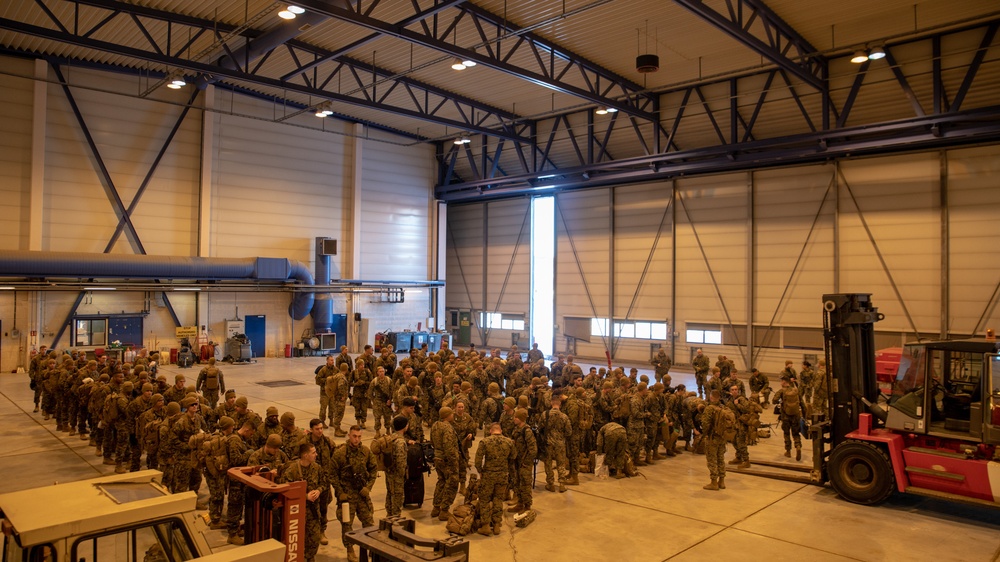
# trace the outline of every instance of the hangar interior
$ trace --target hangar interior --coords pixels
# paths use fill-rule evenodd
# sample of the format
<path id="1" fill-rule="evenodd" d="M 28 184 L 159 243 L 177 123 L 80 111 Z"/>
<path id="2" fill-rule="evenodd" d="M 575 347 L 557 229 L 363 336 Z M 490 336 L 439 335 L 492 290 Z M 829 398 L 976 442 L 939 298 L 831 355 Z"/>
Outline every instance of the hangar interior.
<path id="1" fill-rule="evenodd" d="M 167 351 L 177 347 L 176 327 L 195 327 L 198 340 L 225 341 L 229 321 L 254 319 L 260 360 L 280 362 L 316 329 L 317 308 L 341 320 L 338 342 L 356 352 L 381 331 L 431 329 L 450 334 L 454 347 L 539 346 L 544 351 L 642 366 L 662 346 L 683 366 L 698 347 L 766 372 L 822 353 L 821 295 L 830 292 L 869 292 L 885 318 L 876 328 L 877 348 L 896 346 L 908 341 L 981 335 L 1000 324 L 1000 188 L 1000 10 L 993 0 L 860 1 L 815 5 L 787 0 L 413 0 L 299 0 L 304 13 L 289 21 L 278 16 L 289 4 L 264 0 L 14 0 L 0 5 L 0 372 L 15 373 L 37 346 L 104 348 L 116 341 Z M 186 258 L 217 260 L 218 272 L 188 276 L 98 268 L 142 254 L 168 265 Z M 75 274 L 47 273 L 51 264 L 31 252 L 81 260 Z M 234 278 L 222 272 L 228 260 L 275 258 Z M 328 261 L 317 254 L 317 237 L 338 242 Z M 859 559 L 889 559 L 886 552 Z"/>

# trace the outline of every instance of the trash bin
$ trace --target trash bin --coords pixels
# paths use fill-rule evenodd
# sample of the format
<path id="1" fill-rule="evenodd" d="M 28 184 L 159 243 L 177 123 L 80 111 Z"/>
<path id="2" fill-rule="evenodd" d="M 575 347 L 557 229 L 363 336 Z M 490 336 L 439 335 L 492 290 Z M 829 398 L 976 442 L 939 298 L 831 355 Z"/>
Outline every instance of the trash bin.
<path id="1" fill-rule="evenodd" d="M 285 347 L 285 357 L 287 358 L 291 358 L 292 356 L 292 345 L 290 344 L 286 344 Z"/>
<path id="2" fill-rule="evenodd" d="M 176 348 L 171 348 L 169 358 L 170 356 L 170 362 L 171 364 L 175 364 L 177 363 L 179 350 Z"/>

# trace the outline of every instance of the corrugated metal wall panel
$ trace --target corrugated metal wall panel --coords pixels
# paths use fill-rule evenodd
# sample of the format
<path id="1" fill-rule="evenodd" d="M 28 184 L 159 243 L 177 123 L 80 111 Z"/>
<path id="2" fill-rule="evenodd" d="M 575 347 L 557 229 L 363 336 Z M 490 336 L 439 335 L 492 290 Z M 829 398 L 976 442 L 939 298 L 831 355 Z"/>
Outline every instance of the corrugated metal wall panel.
<path id="1" fill-rule="evenodd" d="M 0 248 L 10 250 L 23 250 L 28 248 L 29 205 L 31 172 L 33 85 L 32 81 L 3 73 L 0 77 L 0 214 L 5 218 L 0 223 Z M 31 61 L 0 56 L 0 63 L 13 74 L 30 75 L 33 71 Z"/>
<path id="2" fill-rule="evenodd" d="M 978 327 L 978 335 L 986 328 L 1000 329 L 1000 314 L 996 306 L 996 297 L 993 293 L 1000 283 L 1000 247 L 996 244 L 1000 237 L 1000 191 L 997 178 L 1000 178 L 1000 147 L 994 146 L 950 151 L 947 156 L 950 245 L 950 314 L 948 331 L 959 334 L 970 334 Z"/>
<path id="3" fill-rule="evenodd" d="M 421 280 L 430 278 L 430 244 L 429 211 L 432 201 L 432 188 L 434 179 L 433 150 L 429 145 L 403 147 L 365 140 L 362 152 L 362 161 L 361 274 L 361 278 L 399 280 Z"/>
<path id="4" fill-rule="evenodd" d="M 619 318 L 663 321 L 669 317 L 671 310 L 671 270 L 672 234 L 671 215 L 672 182 L 667 181 L 659 183 L 619 187 L 615 189 L 614 219 L 615 223 L 615 316 Z"/>
<path id="5" fill-rule="evenodd" d="M 315 236 L 328 236 L 344 240 L 350 231 L 345 191 L 351 180 L 351 148 L 344 138 L 305 129 L 295 129 L 266 121 L 220 114 L 217 118 L 212 207 L 212 255 L 219 257 L 254 256 L 282 256 L 312 264 Z M 338 277 L 343 268 L 344 256 L 339 254 L 333 261 L 333 276 Z M 270 111 L 270 105 L 252 100 L 241 100 L 244 104 L 259 103 L 258 111 Z M 249 112 L 253 107 L 243 107 L 240 111 Z"/>
<path id="6" fill-rule="evenodd" d="M 523 198 L 517 200 L 493 202 L 488 204 L 488 251 L 486 257 L 488 269 L 486 311 L 512 314 L 523 314 L 527 323 L 530 311 L 531 237 L 530 200 Z M 509 345 L 509 337 L 505 337 L 506 345 Z"/>
<path id="7" fill-rule="evenodd" d="M 754 172 L 754 215 L 756 240 L 754 282 L 755 290 L 754 323 L 760 325 L 786 326 L 811 326 L 816 324 L 818 298 L 832 287 L 833 271 L 833 221 L 836 208 L 835 171 L 832 166 L 810 166 Z"/>
<path id="8" fill-rule="evenodd" d="M 44 247 L 49 250 L 102 252 L 119 221 L 79 125 L 61 88 L 50 84 L 46 153 L 45 220 Z M 72 92 L 125 207 L 130 204 L 181 110 L 151 101 L 81 88 L 72 88 Z M 198 175 L 200 167 L 200 111 L 191 111 L 188 115 L 163 158 L 132 218 L 147 254 L 190 255 L 196 242 Z M 136 89 L 135 79 L 122 75 L 75 69 L 66 75 L 72 84 L 131 93 Z M 134 253 L 123 235 L 112 252 Z"/>
<path id="9" fill-rule="evenodd" d="M 483 296 L 482 292 L 484 249 L 482 224 L 485 205 L 479 203 L 466 205 L 448 206 L 447 273 L 449 288 L 447 292 L 447 309 L 481 309 L 483 305 Z"/>
<path id="10" fill-rule="evenodd" d="M 918 331 L 938 332 L 940 321 L 940 286 L 941 233 L 939 210 L 939 176 L 938 159 L 935 153 L 920 154 L 843 162 L 841 168 L 847 185 L 840 185 L 840 270 L 841 290 L 845 292 L 869 292 L 886 319 L 878 325 L 881 330 L 912 331 L 903 308 L 908 310 Z M 861 221 L 863 215 L 903 301 L 897 298 Z M 855 196 L 857 207 L 851 199 L 850 191 Z"/>

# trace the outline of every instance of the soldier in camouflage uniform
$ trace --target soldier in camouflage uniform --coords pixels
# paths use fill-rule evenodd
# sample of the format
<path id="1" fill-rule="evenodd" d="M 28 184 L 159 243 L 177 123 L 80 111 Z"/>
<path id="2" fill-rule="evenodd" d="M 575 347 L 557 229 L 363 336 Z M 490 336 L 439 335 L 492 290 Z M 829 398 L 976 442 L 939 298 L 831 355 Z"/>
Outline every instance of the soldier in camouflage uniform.
<path id="1" fill-rule="evenodd" d="M 180 404 L 182 400 L 186 397 L 187 393 L 185 386 L 186 379 L 184 375 L 178 373 L 175 377 L 175 384 L 167 389 L 162 393 L 164 397 L 165 403 L 176 402 Z"/>
<path id="2" fill-rule="evenodd" d="M 268 439 L 271 434 L 278 434 L 280 439 L 281 428 L 279 421 L 279 413 L 277 407 L 273 406 L 269 406 L 266 410 L 264 420 L 259 423 L 255 432 L 255 445 L 262 446 Z"/>
<path id="3" fill-rule="evenodd" d="M 814 378 L 814 388 L 812 405 L 814 414 L 822 414 L 829 420 L 828 408 L 829 410 L 829 380 L 826 367 L 825 359 L 820 359 L 818 365 Z"/>
<path id="4" fill-rule="evenodd" d="M 702 349 L 698 349 L 695 357 L 692 361 L 692 367 L 694 368 L 695 372 L 697 387 L 697 392 L 699 397 L 704 397 L 704 391 L 706 382 L 711 365 L 710 364 L 710 359 L 704 355 Z"/>
<path id="5" fill-rule="evenodd" d="M 251 453 L 247 462 L 247 466 L 267 466 L 271 471 L 280 472 L 285 465 L 289 462 L 289 458 L 282 449 L 281 437 L 277 434 L 271 434 L 267 438 L 263 446 Z"/>
<path id="6" fill-rule="evenodd" d="M 703 489 L 715 491 L 726 488 L 724 483 L 726 466 L 724 458 L 726 449 L 726 442 L 722 436 L 722 428 L 718 426 L 722 407 L 720 400 L 720 393 L 716 390 L 709 392 L 709 403 L 701 414 L 701 431 L 704 436 L 706 460 L 711 480 Z"/>
<path id="7" fill-rule="evenodd" d="M 327 355 L 325 364 L 315 373 L 315 382 L 319 387 L 320 397 L 318 418 L 325 423 L 328 418 L 332 422 L 332 410 L 329 403 L 329 398 L 326 392 L 326 383 L 328 378 L 338 372 L 339 368 L 335 363 L 335 358 Z"/>
<path id="8" fill-rule="evenodd" d="M 350 561 L 357 562 L 357 556 L 353 547 L 348 544 L 345 536 L 351 529 L 355 517 L 359 518 L 363 527 L 374 526 L 373 509 L 370 494 L 377 477 L 377 463 L 369 448 L 361 443 L 361 430 L 359 426 L 351 426 L 347 443 L 340 445 L 334 452 L 330 471 L 331 479 L 339 505 L 344 502 L 349 503 L 349 520 L 342 519 L 342 509 L 337 509 L 337 519 L 341 521 L 343 542 Z"/>
<path id="9" fill-rule="evenodd" d="M 627 429 L 615 422 L 609 422 L 602 426 L 597 435 L 597 453 L 606 455 L 604 464 L 609 467 L 609 472 L 614 472 L 614 478 L 621 479 L 625 477 L 626 456 L 628 441 Z"/>
<path id="10" fill-rule="evenodd" d="M 424 434 L 420 419 L 415 413 L 416 401 L 413 397 L 408 396 L 402 399 L 399 415 L 406 418 L 408 423 L 404 435 L 407 441 L 415 443 L 420 443 L 424 441 Z"/>
<path id="11" fill-rule="evenodd" d="M 749 382 L 751 393 L 763 398 L 763 404 L 767 404 L 769 403 L 772 390 L 769 384 L 769 380 L 767 376 L 759 371 L 756 367 L 751 370 L 751 375 Z"/>
<path id="12" fill-rule="evenodd" d="M 511 435 L 515 445 L 515 464 L 511 480 L 514 482 L 516 505 L 508 509 L 509 512 L 521 513 L 531 508 L 532 502 L 532 482 L 534 462 L 537 456 L 537 445 L 533 431 L 527 423 L 528 413 L 526 409 L 519 408 L 513 413 L 515 429 Z"/>
<path id="13" fill-rule="evenodd" d="M 453 424 L 454 418 L 454 411 L 448 407 L 442 407 L 439 412 L 439 421 L 435 422 L 431 429 L 431 441 L 434 446 L 434 465 L 437 475 L 437 481 L 435 486 L 431 516 L 443 521 L 448 521 L 450 509 L 457 496 L 459 481 L 459 466 L 460 458 L 458 438 Z"/>
<path id="14" fill-rule="evenodd" d="M 544 466 L 546 477 L 546 490 L 552 492 L 556 491 L 555 474 L 558 471 L 559 479 L 558 489 L 560 493 L 566 492 L 565 481 L 568 477 L 568 462 L 566 457 L 567 443 L 572 431 L 568 417 L 561 410 L 562 394 L 555 394 L 552 398 L 552 408 L 542 416 L 541 422 L 544 429 L 544 435 L 546 440 Z"/>
<path id="15" fill-rule="evenodd" d="M 216 359 L 212 356 L 208 361 L 208 365 L 200 371 L 196 381 L 196 390 L 200 391 L 209 404 L 210 408 L 214 410 L 217 406 L 219 399 L 220 393 L 224 395 L 226 391 L 223 374 L 221 370 L 216 366 Z"/>
<path id="16" fill-rule="evenodd" d="M 808 361 L 802 361 L 801 370 L 799 374 L 800 392 L 804 404 L 808 405 L 812 405 L 815 380 L 815 373 L 810 362 Z"/>
<path id="17" fill-rule="evenodd" d="M 226 527 L 228 536 L 227 543 L 232 544 L 243 544 L 243 539 L 239 537 L 239 529 L 245 506 L 245 489 L 242 484 L 230 478 L 227 478 L 227 499 Z M 248 421 L 239 427 L 239 431 L 227 435 L 226 447 L 229 464 L 228 468 L 247 466 L 251 453 L 250 442 L 255 428 L 252 422 Z"/>
<path id="18" fill-rule="evenodd" d="M 348 434 L 342 429 L 342 422 L 345 412 L 350 386 L 348 380 L 349 366 L 346 362 L 340 365 L 339 370 L 327 378 L 325 390 L 328 398 L 331 411 L 331 426 L 335 431 L 335 437 L 343 437 Z"/>
<path id="19" fill-rule="evenodd" d="M 332 466 L 332 456 L 336 446 L 333 440 L 324 434 L 324 423 L 317 418 L 310 420 L 310 428 L 303 441 L 314 446 L 317 454 L 316 462 L 320 465 L 323 480 L 322 492 L 319 500 L 320 518 L 322 535 L 321 544 L 329 544 L 325 535 L 327 527 L 329 506 L 332 501 L 331 481 L 328 469 Z"/>
<path id="20" fill-rule="evenodd" d="M 645 399 L 645 407 L 647 414 L 645 421 L 645 431 L 646 435 L 645 450 L 647 463 L 664 458 L 659 453 L 659 447 L 663 439 L 663 428 L 666 422 L 665 408 L 666 404 L 663 392 L 664 383 L 658 382 L 653 385 L 652 390 Z"/>
<path id="21" fill-rule="evenodd" d="M 152 435 L 157 431 L 159 423 L 165 418 L 166 412 L 162 395 L 158 394 L 153 394 L 150 398 L 150 402 L 152 406 L 141 414 L 136 422 L 137 434 L 137 438 L 141 446 L 146 453 L 146 467 L 149 469 L 157 469 L 158 465 L 158 435 Z"/>
<path id="22" fill-rule="evenodd" d="M 372 383 L 373 373 L 372 369 L 375 361 L 374 356 L 365 354 L 359 357 L 354 370 L 351 376 L 351 402 L 354 409 L 356 422 L 362 429 L 366 429 L 367 412 L 369 405 L 369 387 Z M 366 361 L 366 357 L 371 357 L 371 365 Z M 371 350 L 371 346 L 366 346 L 366 352 Z"/>
<path id="23" fill-rule="evenodd" d="M 472 443 L 477 433 L 477 422 L 466 412 L 466 405 L 462 400 L 457 400 L 454 407 L 455 415 L 451 423 L 454 426 L 459 445 L 459 461 L 458 465 L 459 493 L 465 495 L 466 481 L 467 472 L 470 462 L 470 451 Z"/>
<path id="24" fill-rule="evenodd" d="M 380 365 L 376 367 L 376 375 L 369 387 L 369 393 L 374 419 L 375 417 L 374 425 L 376 432 L 375 437 L 381 436 L 381 429 L 384 423 L 386 434 L 392 433 L 391 429 L 392 407 L 392 385 L 391 380 L 386 374 L 386 370 L 384 366 Z"/>
<path id="25" fill-rule="evenodd" d="M 740 392 L 740 387 L 736 384 L 731 384 L 729 390 L 730 400 L 724 405 L 733 411 L 737 421 L 736 426 L 737 430 L 733 442 L 736 455 L 728 464 L 736 465 L 740 468 L 749 468 L 750 464 L 748 451 L 749 433 L 751 429 L 748 425 L 749 421 L 753 414 L 753 404 L 744 396 Z M 756 431 L 756 426 L 751 430 Z"/>
<path id="26" fill-rule="evenodd" d="M 236 421 L 237 411 L 235 403 L 236 399 L 236 394 L 234 390 L 230 389 L 225 392 L 223 401 L 216 407 L 214 414 L 214 419 L 218 420 L 224 416 L 228 416 Z M 243 424 L 237 424 L 236 426 L 237 430 Z"/>
<path id="27" fill-rule="evenodd" d="M 232 418 L 225 416 L 218 421 L 218 432 L 211 438 L 220 438 L 226 464 L 219 466 L 218 459 L 206 458 L 205 478 L 208 484 L 210 496 L 209 501 L 210 529 L 222 529 L 228 526 L 222 519 L 228 477 L 226 473 L 230 464 L 228 454 L 229 447 L 228 442 L 229 437 L 234 434 L 235 423 Z"/>
<path id="28" fill-rule="evenodd" d="M 126 413 L 128 437 L 128 443 L 130 451 L 130 471 L 138 471 L 140 468 L 141 458 L 143 450 L 143 444 L 140 438 L 142 432 L 139 422 L 142 414 L 153 407 L 152 394 L 153 396 L 153 386 L 149 383 L 145 383 L 142 388 L 142 394 L 138 397 L 132 400 L 126 407 Z"/>
<path id="29" fill-rule="evenodd" d="M 386 493 L 385 508 L 388 516 L 400 515 L 404 498 L 404 484 L 407 466 L 407 441 L 404 435 L 408 425 L 408 419 L 403 416 L 396 416 L 392 421 L 390 426 L 386 428 L 388 433 L 391 426 L 392 432 L 388 448 L 392 463 L 385 464 L 386 474 Z"/>
<path id="30" fill-rule="evenodd" d="M 564 484 L 569 485 L 579 485 L 578 477 L 580 461 L 580 452 L 582 443 L 583 433 L 580 426 L 582 406 L 573 388 L 568 388 L 564 394 L 564 401 L 562 405 L 562 410 L 566 415 L 570 423 L 570 432 L 567 441 L 567 455 L 569 471 L 569 475 Z"/>
<path id="31" fill-rule="evenodd" d="M 640 383 L 636 392 L 623 398 L 629 400 L 629 414 L 627 420 L 627 428 L 630 454 L 636 466 L 642 466 L 646 464 L 640 457 L 640 453 L 645 450 L 646 426 L 646 419 L 650 416 L 645 408 L 645 402 L 648 395 L 648 389 L 646 383 Z"/>
<path id="32" fill-rule="evenodd" d="M 502 432 L 505 436 L 513 438 L 513 434 L 515 427 L 514 417 L 516 405 L 516 400 L 512 397 L 507 397 L 503 399 L 503 410 L 500 417 L 499 422 L 501 424 Z"/>
<path id="33" fill-rule="evenodd" d="M 475 457 L 475 466 L 480 476 L 479 491 L 479 514 L 482 525 L 477 532 L 488 537 L 491 533 L 498 536 L 502 530 L 503 502 L 507 497 L 507 489 L 510 470 L 514 468 L 516 460 L 516 447 L 512 440 L 503 436 L 499 423 L 491 423 L 489 427 L 489 435 L 479 442 Z"/>
<path id="34" fill-rule="evenodd" d="M 672 366 L 672 359 L 668 356 L 663 348 L 659 348 L 658 352 L 650 362 L 650 364 L 654 366 L 654 374 L 656 382 L 661 382 L 664 376 L 670 377 L 669 376 L 669 371 Z M 669 386 L 669 377 L 665 385 Z"/>
<path id="35" fill-rule="evenodd" d="M 792 384 L 792 380 L 786 373 L 781 376 L 781 388 L 774 394 L 773 403 L 780 404 L 779 411 L 779 418 L 783 433 L 785 450 L 784 457 L 791 457 L 790 451 L 793 441 L 796 451 L 796 461 L 801 460 L 801 450 L 802 446 L 800 430 L 801 420 L 804 413 L 804 408 L 797 388 Z"/>
<path id="36" fill-rule="evenodd" d="M 234 420 L 237 428 L 242 428 L 245 423 L 250 422 L 255 430 L 251 432 L 250 446 L 257 449 L 256 442 L 253 436 L 261 422 L 260 416 L 248 408 L 248 401 L 246 397 L 237 397 L 234 401 L 235 412 L 231 416 Z"/>
<path id="37" fill-rule="evenodd" d="M 129 427 L 127 409 L 133 385 L 130 381 L 123 381 L 118 391 L 113 391 L 108 400 L 116 402 L 112 407 L 109 401 L 106 401 L 105 416 L 104 420 L 106 425 L 104 448 L 104 464 L 115 464 L 115 473 L 124 473 L 128 471 L 124 464 L 129 457 Z M 123 378 L 122 373 L 116 373 L 115 379 Z M 114 459 L 110 458 L 113 451 Z"/>
<path id="38" fill-rule="evenodd" d="M 172 491 L 176 493 L 187 491 L 195 479 L 191 473 L 195 470 L 191 447 L 189 443 L 190 437 L 202 430 L 202 417 L 198 414 L 199 404 L 197 398 L 189 397 L 181 401 L 182 416 L 171 426 L 169 440 L 171 444 L 170 448 L 175 457 L 174 474 Z"/>
<path id="39" fill-rule="evenodd" d="M 314 560 L 319 547 L 322 534 L 320 518 L 319 501 L 322 491 L 324 480 L 321 473 L 321 468 L 316 462 L 316 447 L 307 443 L 302 443 L 298 452 L 298 460 L 289 463 L 279 478 L 280 483 L 286 483 L 300 481 L 306 481 L 306 526 L 304 560 L 310 562 Z"/>
<path id="40" fill-rule="evenodd" d="M 299 446 L 306 438 L 305 434 L 302 430 L 295 426 L 295 417 L 293 412 L 286 412 L 281 415 L 279 422 L 281 429 L 279 433 L 282 439 L 282 450 L 291 458 L 298 452 Z"/>
<path id="41" fill-rule="evenodd" d="M 174 444 L 170 441 L 171 428 L 182 415 L 180 405 L 176 402 L 170 402 L 165 409 L 165 418 L 156 429 L 157 433 L 157 447 L 156 452 L 158 468 L 163 474 L 162 481 L 165 487 L 173 493 L 173 488 L 176 460 L 176 452 L 173 448 Z"/>

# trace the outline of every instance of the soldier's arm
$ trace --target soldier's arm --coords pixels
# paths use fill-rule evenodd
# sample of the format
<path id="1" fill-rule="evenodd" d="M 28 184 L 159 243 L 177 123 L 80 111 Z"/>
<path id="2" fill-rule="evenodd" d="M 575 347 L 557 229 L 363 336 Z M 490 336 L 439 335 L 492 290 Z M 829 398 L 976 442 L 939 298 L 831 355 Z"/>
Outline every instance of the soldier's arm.
<path id="1" fill-rule="evenodd" d="M 484 442 L 481 441 L 477 447 L 475 458 L 475 466 L 478 472 L 481 474 L 483 473 L 483 465 L 485 453 Z"/>
<path id="2" fill-rule="evenodd" d="M 368 477 L 366 482 L 366 486 L 370 492 L 377 479 L 378 473 L 377 463 L 374 455 L 369 450 L 369 453 L 366 457 L 366 468 Z"/>

